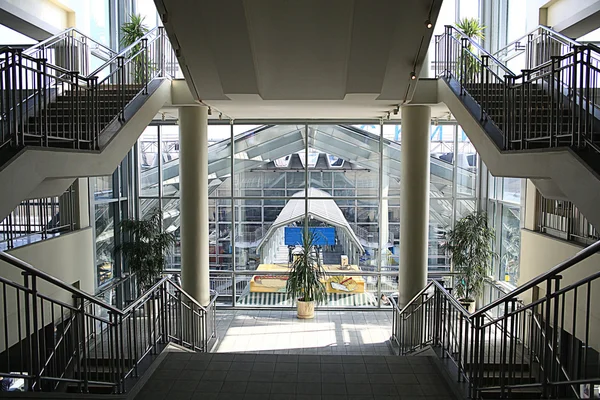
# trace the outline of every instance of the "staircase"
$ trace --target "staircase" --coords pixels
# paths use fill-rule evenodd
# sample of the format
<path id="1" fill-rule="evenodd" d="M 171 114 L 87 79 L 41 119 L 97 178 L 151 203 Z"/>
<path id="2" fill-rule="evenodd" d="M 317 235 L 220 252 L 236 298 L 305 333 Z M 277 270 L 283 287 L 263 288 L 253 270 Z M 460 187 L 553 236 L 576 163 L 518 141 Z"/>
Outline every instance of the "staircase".
<path id="1" fill-rule="evenodd" d="M 11 195 L 0 198 L 0 218 L 8 214 L 19 202 L 35 193 L 39 197 L 52 196 L 63 192 L 71 184 L 74 170 L 78 176 L 108 175 L 113 171 L 169 96 L 168 78 L 175 76 L 177 63 L 173 51 L 162 27 L 158 27 L 118 53 L 107 48 L 71 29 L 25 50 L 9 48 L 0 49 L 0 186 L 13 188 Z M 94 55 L 101 54 L 102 65 L 92 72 L 89 67 Z"/>
<path id="2" fill-rule="evenodd" d="M 15 269 L 6 273 L 11 276 L 22 276 L 22 283 L 18 283 L 4 276 L 0 278 L 3 293 L 0 350 L 0 376 L 24 381 L 22 390 L 29 391 L 108 394 L 128 392 L 153 359 L 169 344 L 174 343 L 193 352 L 209 352 L 217 341 L 216 330 L 215 304 L 218 294 L 212 291 L 210 304 L 201 306 L 169 277 L 162 278 L 137 298 L 119 303 L 117 307 L 61 281 L 8 254 L 0 252 L 0 259 Z M 130 287 L 135 282 L 128 278 L 115 284 L 110 290 Z M 123 298 L 122 293 L 115 298 Z"/>
<path id="3" fill-rule="evenodd" d="M 600 77 L 600 48 L 593 45 L 582 45 L 545 27 L 541 27 L 495 54 L 490 54 L 475 41 L 456 28 L 447 25 L 444 35 L 436 37 L 436 74 L 440 78 L 439 101 L 445 102 L 462 126 L 493 175 L 530 178 L 546 198 L 568 200 L 576 204 L 594 226 L 600 226 L 600 211 L 596 205 L 600 198 L 600 162 L 600 111 L 597 100 L 600 93 L 597 83 Z M 508 67 L 522 56 L 521 66 L 526 68 L 515 73 Z"/>
<path id="4" fill-rule="evenodd" d="M 289 250 L 287 245 L 279 245 L 275 254 L 273 262 L 275 264 L 280 264 L 287 265 L 289 262 Z"/>
<path id="5" fill-rule="evenodd" d="M 578 398 L 584 385 L 594 385 L 600 383 L 600 371 L 598 367 L 598 340 L 593 336 L 597 328 L 591 313 L 597 312 L 593 288 L 600 282 L 600 273 L 596 272 L 584 279 L 574 282 L 560 283 L 570 274 L 571 269 L 584 268 L 583 262 L 600 251 L 600 240 L 576 255 L 471 314 L 437 281 L 432 281 L 403 308 L 394 305 L 392 337 L 400 355 L 411 355 L 431 346 L 441 358 L 451 360 L 457 382 L 465 382 L 468 396 L 474 399 L 492 399 Z"/>

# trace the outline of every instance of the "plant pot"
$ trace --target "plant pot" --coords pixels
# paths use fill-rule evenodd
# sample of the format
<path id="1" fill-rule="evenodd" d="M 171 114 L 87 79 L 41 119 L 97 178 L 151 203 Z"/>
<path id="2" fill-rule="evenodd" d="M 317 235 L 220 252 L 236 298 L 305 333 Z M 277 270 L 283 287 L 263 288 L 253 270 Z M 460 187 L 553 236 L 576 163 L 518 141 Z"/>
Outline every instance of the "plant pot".
<path id="1" fill-rule="evenodd" d="M 475 302 L 474 300 L 466 299 L 460 299 L 459 301 L 462 306 L 470 313 L 474 313 L 475 311 Z"/>
<path id="2" fill-rule="evenodd" d="M 310 319 L 314 318 L 314 301 L 305 302 L 305 301 L 298 300 L 297 303 L 297 318 L 302 319 Z"/>

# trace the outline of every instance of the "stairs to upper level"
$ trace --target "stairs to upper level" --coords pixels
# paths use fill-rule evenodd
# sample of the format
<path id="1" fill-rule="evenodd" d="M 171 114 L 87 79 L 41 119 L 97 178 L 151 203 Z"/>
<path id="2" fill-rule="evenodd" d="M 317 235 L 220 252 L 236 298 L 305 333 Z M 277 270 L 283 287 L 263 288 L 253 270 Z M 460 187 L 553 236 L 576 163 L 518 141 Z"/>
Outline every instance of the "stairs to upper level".
<path id="1" fill-rule="evenodd" d="M 444 35 L 436 37 L 438 89 L 438 101 L 444 102 L 460 124 L 493 175 L 531 179 L 541 193 L 547 198 L 572 201 L 594 226 L 600 226 L 600 157 L 600 107 L 596 100 L 600 93 L 596 83 L 600 77 L 600 71 L 596 66 L 600 57 L 600 49 L 592 45 L 582 45 L 542 26 L 515 44 L 527 44 L 516 49 L 526 56 L 527 69 L 516 74 L 508 67 L 515 59 L 506 56 L 506 48 L 494 55 L 487 52 L 474 41 L 455 28 L 448 26 Z"/>
<path id="2" fill-rule="evenodd" d="M 0 218 L 6 216 L 24 199 L 60 195 L 77 177 L 108 175 L 112 173 L 162 106 L 170 99 L 169 77 L 174 76 L 177 64 L 172 49 L 161 27 L 148 32 L 144 37 L 118 53 L 106 48 L 102 65 L 94 71 L 90 71 L 90 61 L 101 45 L 97 44 L 92 48 L 93 39 L 73 40 L 73 34 L 82 35 L 71 29 L 25 50 L 8 48 L 0 50 L 0 187 L 11 188 L 0 200 Z M 78 56 L 66 56 L 66 47 L 70 46 L 69 54 Z"/>

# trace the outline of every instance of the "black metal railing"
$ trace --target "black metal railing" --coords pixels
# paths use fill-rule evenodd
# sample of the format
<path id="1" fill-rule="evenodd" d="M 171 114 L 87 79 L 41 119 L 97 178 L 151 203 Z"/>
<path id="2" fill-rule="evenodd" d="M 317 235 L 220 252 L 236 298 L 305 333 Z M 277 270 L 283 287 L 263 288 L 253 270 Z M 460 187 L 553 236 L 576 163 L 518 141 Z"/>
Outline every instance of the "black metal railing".
<path id="1" fill-rule="evenodd" d="M 216 340 L 215 303 L 218 295 L 213 291 L 209 305 L 203 306 L 183 291 L 177 283 L 165 276 L 122 310 L 61 281 L 8 254 L 0 252 L 0 260 L 12 266 L 14 270 L 0 277 L 0 287 L 2 291 L 0 354 L 0 376 L 24 382 L 22 389 L 30 391 L 74 390 L 87 393 L 91 386 L 106 388 L 109 392 L 120 393 L 126 391 L 126 379 L 139 376 L 140 364 L 145 358 L 156 354 L 170 341 L 195 351 L 209 351 Z M 23 283 L 16 282 L 21 274 Z"/>
<path id="2" fill-rule="evenodd" d="M 466 380 L 469 384 L 470 398 L 480 398 L 487 392 L 499 398 L 511 398 L 516 392 L 531 391 L 531 397 L 546 398 L 577 397 L 584 388 L 591 390 L 600 383 L 598 342 L 595 337 L 596 323 L 592 316 L 597 302 L 593 292 L 600 278 L 600 272 L 595 272 L 583 279 L 575 279 L 561 287 L 562 275 L 578 274 L 574 270 L 582 267 L 579 263 L 600 252 L 600 240 L 569 259 L 471 314 L 437 281 L 432 281 L 403 308 L 395 307 L 392 338 L 400 349 L 400 354 L 407 354 L 428 345 L 438 348 L 443 356 L 451 359 L 457 366 L 458 380 Z"/>
<path id="3" fill-rule="evenodd" d="M 96 150 L 101 146 L 100 135 L 109 124 L 117 119 L 124 120 L 126 107 L 136 96 L 148 94 L 149 83 L 156 78 L 173 77 L 177 70 L 177 63 L 170 43 L 162 27 L 157 27 L 118 54 L 98 44 L 94 48 L 105 56 L 103 64 L 92 72 L 88 72 L 91 66 L 88 55 L 94 53 L 89 47 L 90 39 L 72 30 L 58 36 L 51 41 L 27 50 L 7 48 L 0 50 L 0 149 L 8 147 L 19 148 L 28 145 Z"/>
<path id="4" fill-rule="evenodd" d="M 43 240 L 75 229 L 75 210 L 73 189 L 71 186 L 63 195 L 55 197 L 25 200 L 3 220 L 0 223 L 0 250 L 6 250 Z"/>
<path id="5" fill-rule="evenodd" d="M 600 111 L 598 107 L 600 68 L 600 49 L 593 45 L 575 45 L 558 34 L 544 28 L 542 34 L 532 38 L 532 43 L 524 46 L 529 67 L 516 74 L 499 59 L 485 50 L 474 40 L 455 27 L 446 26 L 445 33 L 436 37 L 436 74 L 457 86 L 455 90 L 460 97 L 473 99 L 479 107 L 479 118 L 482 124 L 489 122 L 499 131 L 498 145 L 505 150 L 519 150 L 537 148 L 563 147 L 584 148 L 600 153 Z M 507 50 L 502 50 L 499 56 L 504 56 Z"/>
<path id="6" fill-rule="evenodd" d="M 538 231 L 564 240 L 573 241 L 581 244 L 588 245 L 596 241 L 600 240 L 600 234 L 572 202 L 562 200 L 546 199 L 538 193 L 538 216 L 537 220 L 538 226 Z"/>

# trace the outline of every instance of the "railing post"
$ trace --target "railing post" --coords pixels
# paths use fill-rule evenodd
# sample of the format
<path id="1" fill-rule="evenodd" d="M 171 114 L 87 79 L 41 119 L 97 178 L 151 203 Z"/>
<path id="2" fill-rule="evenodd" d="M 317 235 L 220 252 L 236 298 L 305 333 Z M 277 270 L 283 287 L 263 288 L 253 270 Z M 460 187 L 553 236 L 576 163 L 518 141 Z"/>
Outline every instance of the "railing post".
<path id="1" fill-rule="evenodd" d="M 77 342 L 81 347 L 81 359 L 77 361 L 82 364 L 83 374 L 83 392 L 88 394 L 88 383 L 89 379 L 88 372 L 88 362 L 86 348 L 86 344 L 87 338 L 85 322 L 86 322 L 85 302 L 83 298 L 79 298 L 79 302 L 80 324 L 81 340 Z"/>
<path id="2" fill-rule="evenodd" d="M 559 380 L 559 367 L 557 359 L 557 353 L 559 349 L 559 328 L 559 313 L 560 301 L 559 296 L 554 296 L 553 307 L 553 319 L 551 355 L 551 364 L 549 372 L 549 379 L 551 380 L 555 379 Z M 560 281 L 563 277 L 560 275 L 553 276 L 554 284 L 553 294 L 560 290 Z M 557 392 L 557 388 L 553 385 L 551 396 L 556 396 Z"/>
<path id="3" fill-rule="evenodd" d="M 166 58 L 165 43 L 166 37 L 164 27 L 160 26 L 162 27 L 158 27 L 158 41 L 157 39 L 159 45 L 158 54 L 160 72 L 159 76 L 163 77 L 167 77 L 166 68 Z"/>
<path id="4" fill-rule="evenodd" d="M 576 132 L 577 108 L 577 56 L 579 51 L 579 47 L 575 47 L 572 54 L 571 73 L 570 91 L 571 99 L 571 121 L 570 125 L 571 141 L 571 146 L 575 146 L 580 147 L 581 139 L 580 132 Z"/>
<path id="5" fill-rule="evenodd" d="M 143 57 L 142 56 L 143 62 L 143 79 L 144 77 L 143 86 L 144 84 L 143 90 L 143 94 L 147 95 L 148 93 L 149 70 L 149 66 L 148 45 L 148 40 L 149 39 L 146 38 L 142 39 Z"/>
<path id="6" fill-rule="evenodd" d="M 452 36 L 451 26 L 446 25 L 445 28 L 444 40 L 445 44 L 444 48 L 445 52 L 444 67 L 444 74 L 447 78 L 451 77 L 451 65 L 450 61 L 451 49 L 450 50 L 451 44 L 451 34 Z"/>
<path id="7" fill-rule="evenodd" d="M 555 109 L 555 91 L 558 91 L 560 89 L 560 85 L 556 79 L 556 59 L 555 55 L 550 57 L 551 69 L 551 76 L 549 81 L 550 103 L 550 114 L 549 133 L 550 147 L 557 145 L 557 132 L 555 128 L 555 118 L 560 119 L 560 113 L 555 112 L 559 109 Z M 561 96 L 557 96 L 558 100 Z"/>
<path id="8" fill-rule="evenodd" d="M 24 299 L 26 331 L 27 351 L 29 352 L 27 372 L 33 378 L 29 380 L 28 386 L 28 390 L 40 391 L 40 361 L 39 336 L 38 315 L 37 292 L 37 284 L 35 275 L 32 275 L 27 272 L 22 272 L 24 287 L 28 289 L 24 294 Z M 29 278 L 31 275 L 31 283 Z"/>
<path id="9" fill-rule="evenodd" d="M 117 58 L 117 69 L 120 70 L 118 82 L 118 87 L 119 107 L 119 120 L 124 122 L 125 118 L 124 114 L 125 102 L 126 73 L 124 63 L 124 58 L 121 56 Z"/>
<path id="10" fill-rule="evenodd" d="M 503 126 L 502 130 L 503 136 L 503 149 L 507 151 L 511 139 L 509 139 L 512 129 L 511 123 L 512 121 L 511 114 L 512 116 L 512 105 L 511 96 L 513 92 L 511 88 L 513 84 L 513 80 L 512 76 L 508 75 L 504 75 L 503 96 Z"/>
<path id="11" fill-rule="evenodd" d="M 542 387 L 542 397 L 548 397 L 548 382 L 550 378 L 548 373 L 550 369 L 550 364 L 552 355 L 548 355 L 550 346 L 549 323 L 551 315 L 550 312 L 552 285 L 551 286 L 552 279 L 546 280 L 545 313 L 543 325 L 543 329 L 546 333 L 542 332 L 544 339 L 543 350 L 541 355 L 542 359 L 540 363 L 543 367 L 540 372 L 540 376 Z"/>
<path id="12" fill-rule="evenodd" d="M 74 114 L 71 120 L 71 131 L 72 139 L 74 139 L 75 146 L 76 150 L 81 148 L 81 138 L 80 109 L 80 97 L 78 81 L 78 72 L 73 70 L 70 74 L 71 86 L 71 109 Z"/>
<path id="13" fill-rule="evenodd" d="M 467 82 L 468 76 L 467 78 L 469 68 L 468 67 L 469 62 L 468 61 L 469 54 L 468 50 L 469 42 L 467 38 L 461 38 L 461 47 L 460 64 L 461 62 L 460 84 L 461 90 L 460 94 L 463 95 L 465 94 L 465 85 Z"/>
<path id="14" fill-rule="evenodd" d="M 585 82 L 583 87 L 585 87 L 586 93 L 585 97 L 586 101 L 585 109 L 583 113 L 585 117 L 584 124 L 586 136 L 593 145 L 594 141 L 594 132 L 592 128 L 589 123 L 594 120 L 591 117 L 591 112 L 593 112 L 594 106 L 593 107 L 594 101 L 592 100 L 591 93 L 592 86 L 591 75 L 592 66 L 591 63 L 591 49 L 586 47 L 585 76 Z M 596 89 L 594 86 L 594 90 Z"/>
<path id="15" fill-rule="evenodd" d="M 489 56 L 485 55 L 482 55 L 482 62 L 480 74 L 480 120 L 483 121 L 487 119 L 485 115 L 484 109 L 487 109 L 488 100 L 486 93 L 489 89 L 485 78 L 488 72 L 487 68 L 489 63 Z"/>
<path id="16" fill-rule="evenodd" d="M 520 111 L 519 116 L 521 129 L 520 130 L 520 150 L 524 150 L 526 147 L 526 137 L 529 138 L 529 114 L 528 109 L 530 98 L 528 91 L 529 85 L 528 81 L 529 79 L 529 70 L 522 70 L 521 96 L 520 101 Z"/>

